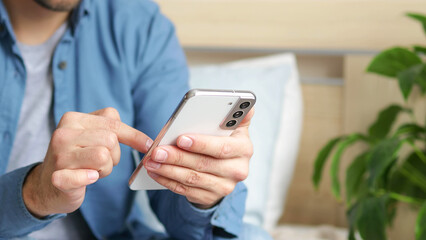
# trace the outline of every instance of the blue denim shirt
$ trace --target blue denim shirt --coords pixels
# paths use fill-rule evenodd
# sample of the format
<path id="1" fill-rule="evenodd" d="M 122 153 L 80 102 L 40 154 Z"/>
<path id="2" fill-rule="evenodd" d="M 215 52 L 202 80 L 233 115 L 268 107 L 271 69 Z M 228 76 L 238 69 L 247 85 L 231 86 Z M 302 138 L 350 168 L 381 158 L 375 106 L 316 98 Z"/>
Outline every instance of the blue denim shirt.
<path id="1" fill-rule="evenodd" d="M 173 25 L 160 13 L 157 5 L 149 1 L 137 0 L 84 0 L 70 17 L 70 26 L 58 44 L 53 55 L 51 68 L 54 81 L 53 114 L 56 125 L 64 113 L 69 111 L 88 112 L 107 107 L 114 107 L 119 111 L 122 121 L 155 138 L 188 88 L 188 73 L 185 57 L 176 37 Z M 28 166 L 5 174 L 11 150 L 16 130 L 25 87 L 26 71 L 7 12 L 0 0 L 0 239 L 24 236 L 31 232 L 42 228 L 54 219 L 66 216 L 62 214 L 49 216 L 43 219 L 34 218 L 25 207 L 22 197 L 22 186 L 28 171 L 34 166 Z M 156 234 L 142 223 L 142 216 L 135 202 L 135 193 L 128 189 L 128 180 L 135 166 L 131 156 L 131 149 L 127 146 L 121 145 L 122 154 L 120 162 L 109 176 L 87 187 L 85 200 L 80 210 L 89 227 L 97 238 L 121 239 L 128 238 L 148 239 Z M 223 199 L 219 205 L 209 210 L 200 210 L 192 206 L 184 197 L 165 190 L 148 192 L 152 209 L 165 226 L 168 236 L 179 239 L 222 239 L 212 233 L 219 232 L 226 236 L 238 235 L 241 231 L 246 189 L 240 182 L 232 193 Z"/>

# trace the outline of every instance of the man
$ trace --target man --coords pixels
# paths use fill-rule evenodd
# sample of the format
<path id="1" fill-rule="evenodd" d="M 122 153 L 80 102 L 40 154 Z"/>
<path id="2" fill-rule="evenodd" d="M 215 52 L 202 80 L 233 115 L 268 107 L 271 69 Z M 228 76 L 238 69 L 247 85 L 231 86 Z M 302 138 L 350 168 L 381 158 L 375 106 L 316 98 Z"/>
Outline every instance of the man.
<path id="1" fill-rule="evenodd" d="M 0 238 L 20 238 L 25 237 L 45 239 L 161 239 L 168 237 L 179 239 L 225 239 L 241 237 L 243 230 L 242 219 L 246 190 L 241 181 L 247 177 L 252 148 L 248 133 L 250 114 L 230 138 L 198 135 L 180 136 L 177 147 L 168 146 L 155 148 L 153 160 L 145 165 L 154 179 L 172 191 L 149 191 L 148 195 L 151 207 L 168 232 L 157 233 L 143 224 L 142 216 L 134 200 L 135 192 L 128 190 L 127 181 L 135 166 L 131 153 L 131 148 L 145 153 L 160 130 L 183 95 L 188 89 L 185 57 L 177 41 L 172 24 L 160 14 L 157 6 L 151 2 L 138 0 L 3 0 L 0 4 L 0 151 Z"/>

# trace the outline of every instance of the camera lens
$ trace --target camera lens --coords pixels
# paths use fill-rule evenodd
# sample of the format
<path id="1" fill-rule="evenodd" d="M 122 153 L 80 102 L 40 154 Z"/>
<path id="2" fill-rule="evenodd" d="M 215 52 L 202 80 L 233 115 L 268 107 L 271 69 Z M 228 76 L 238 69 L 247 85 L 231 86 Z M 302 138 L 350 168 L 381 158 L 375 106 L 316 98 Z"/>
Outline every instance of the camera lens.
<path id="1" fill-rule="evenodd" d="M 242 111 L 238 111 L 234 113 L 233 116 L 234 118 L 238 118 L 242 116 L 243 114 L 243 112 Z"/>
<path id="2" fill-rule="evenodd" d="M 244 109 L 248 107 L 249 105 L 250 107 L 250 102 L 245 102 L 241 104 L 240 107 L 242 109 Z"/>
<path id="3" fill-rule="evenodd" d="M 235 120 L 231 120 L 227 122 L 226 125 L 227 127 L 231 127 L 235 125 L 237 122 Z"/>

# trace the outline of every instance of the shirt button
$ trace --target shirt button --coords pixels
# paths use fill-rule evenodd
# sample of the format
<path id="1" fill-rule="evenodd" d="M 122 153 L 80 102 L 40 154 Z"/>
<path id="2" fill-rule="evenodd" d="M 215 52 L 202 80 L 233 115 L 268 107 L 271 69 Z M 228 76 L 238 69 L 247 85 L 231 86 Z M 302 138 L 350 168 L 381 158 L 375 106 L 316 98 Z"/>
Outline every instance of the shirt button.
<path id="1" fill-rule="evenodd" d="M 58 65 L 59 69 L 63 70 L 66 69 L 67 65 L 67 62 L 65 61 L 61 61 Z"/>
<path id="2" fill-rule="evenodd" d="M 6 132 L 5 131 L 3 135 L 3 139 L 6 143 L 7 142 L 10 140 L 10 133 L 11 132 L 7 131 Z"/>

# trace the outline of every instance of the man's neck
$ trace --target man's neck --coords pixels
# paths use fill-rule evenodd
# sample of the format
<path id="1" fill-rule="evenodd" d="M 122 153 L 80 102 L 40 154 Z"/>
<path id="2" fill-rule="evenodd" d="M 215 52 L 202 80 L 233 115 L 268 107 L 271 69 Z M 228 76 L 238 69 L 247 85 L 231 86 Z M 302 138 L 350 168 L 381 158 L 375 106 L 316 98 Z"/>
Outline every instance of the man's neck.
<path id="1" fill-rule="evenodd" d="M 67 19 L 70 13 L 71 12 L 55 12 L 42 7 L 32 0 L 3 0 L 5 6 L 8 12 L 14 31 L 16 37 L 19 42 L 30 45 L 37 45 L 43 43 L 49 39 L 54 33 Z"/>

